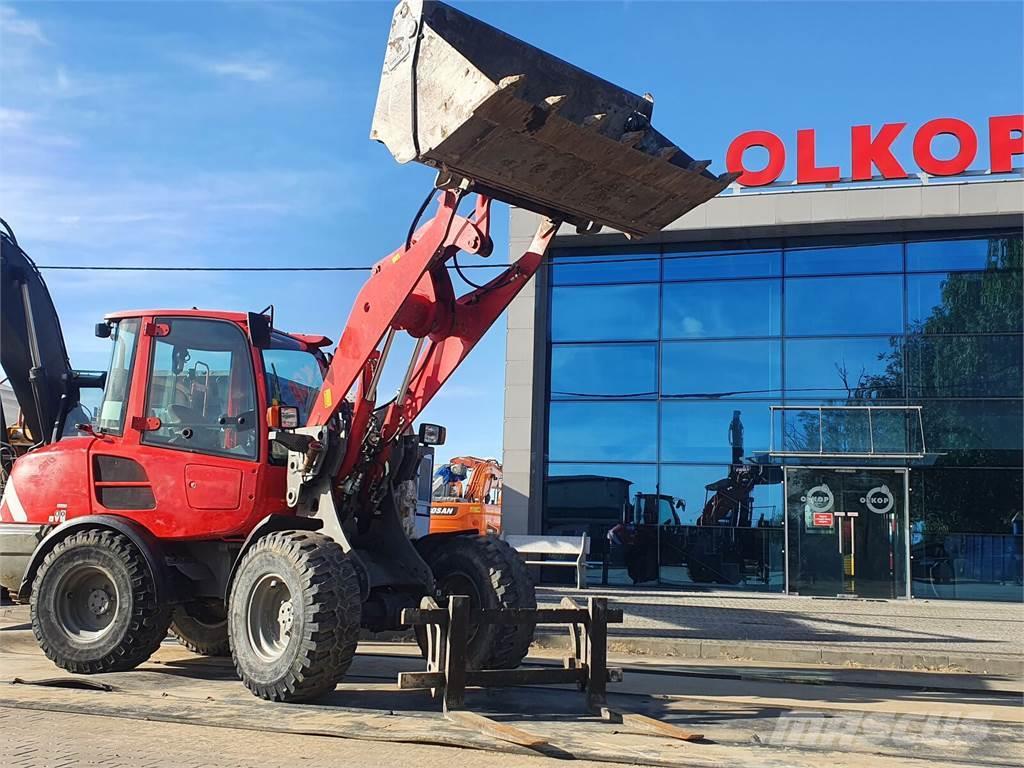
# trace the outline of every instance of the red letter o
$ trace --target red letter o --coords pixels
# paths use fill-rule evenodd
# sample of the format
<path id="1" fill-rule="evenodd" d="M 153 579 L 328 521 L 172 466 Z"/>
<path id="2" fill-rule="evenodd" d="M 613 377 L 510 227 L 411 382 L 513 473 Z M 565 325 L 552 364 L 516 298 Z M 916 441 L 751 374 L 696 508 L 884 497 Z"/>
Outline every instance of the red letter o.
<path id="1" fill-rule="evenodd" d="M 965 171 L 975 159 L 978 145 L 977 137 L 972 127 L 964 121 L 953 118 L 939 118 L 927 122 L 918 130 L 913 143 L 913 152 L 916 163 L 926 173 L 937 176 L 950 176 L 959 174 Z M 956 156 L 948 160 L 942 160 L 935 158 L 931 150 L 931 144 L 935 137 L 942 134 L 953 135 L 957 139 L 959 146 Z"/>
<path id="2" fill-rule="evenodd" d="M 726 164 L 729 172 L 742 172 L 736 181 L 745 186 L 761 186 L 769 184 L 777 180 L 781 174 L 785 164 L 785 148 L 781 139 L 771 132 L 755 130 L 745 132 L 735 138 L 727 150 Z M 743 165 L 743 154 L 751 147 L 761 147 L 767 150 L 769 157 L 767 165 L 763 169 L 754 171 L 747 170 Z"/>

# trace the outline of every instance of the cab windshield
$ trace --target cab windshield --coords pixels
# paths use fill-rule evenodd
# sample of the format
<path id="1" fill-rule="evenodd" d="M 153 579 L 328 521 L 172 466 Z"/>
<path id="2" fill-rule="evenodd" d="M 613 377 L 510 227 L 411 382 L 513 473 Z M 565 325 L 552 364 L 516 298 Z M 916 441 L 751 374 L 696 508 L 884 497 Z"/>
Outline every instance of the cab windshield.
<path id="1" fill-rule="evenodd" d="M 311 353 L 298 348 L 277 348 L 277 339 L 275 339 L 275 348 L 262 350 L 268 405 L 282 405 L 293 406 L 299 409 L 299 425 L 305 425 L 318 392 L 323 382 L 323 375 L 317 358 Z"/>

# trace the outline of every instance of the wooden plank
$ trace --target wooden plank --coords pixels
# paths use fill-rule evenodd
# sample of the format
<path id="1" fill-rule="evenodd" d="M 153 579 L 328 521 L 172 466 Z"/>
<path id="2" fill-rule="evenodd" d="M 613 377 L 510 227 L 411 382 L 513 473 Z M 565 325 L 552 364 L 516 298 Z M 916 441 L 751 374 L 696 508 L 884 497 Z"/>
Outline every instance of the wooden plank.
<path id="1" fill-rule="evenodd" d="M 590 620 L 587 630 L 586 659 L 588 673 L 586 687 L 587 706 L 592 709 L 607 704 L 607 598 L 590 597 L 588 601 Z"/>
<path id="2" fill-rule="evenodd" d="M 563 668 L 520 668 L 512 670 L 466 670 L 465 681 L 466 686 L 483 687 L 508 687 L 538 685 L 578 684 L 585 685 L 587 674 L 586 667 L 570 666 Z M 445 682 L 444 673 L 431 671 L 414 671 L 398 673 L 398 688 L 404 690 L 441 688 Z M 606 669 L 608 682 L 621 682 L 623 673 L 621 668 Z"/>
<path id="3" fill-rule="evenodd" d="M 603 719 L 610 722 L 621 723 L 639 728 L 649 732 L 688 742 L 696 742 L 704 739 L 704 735 L 700 733 L 690 732 L 679 727 L 648 716 L 619 709 L 605 706 L 600 708 L 599 712 Z"/>
<path id="4" fill-rule="evenodd" d="M 525 730 L 506 724 L 498 722 L 482 715 L 468 711 L 447 711 L 444 716 L 450 721 L 456 724 L 500 739 L 527 748 L 536 749 L 548 746 L 549 742 L 543 737 Z"/>
<path id="5" fill-rule="evenodd" d="M 431 689 L 444 687 L 445 677 L 443 672 L 437 671 L 415 671 L 413 672 L 400 672 L 398 675 L 398 687 L 403 690 L 416 689 Z"/>
<path id="6" fill-rule="evenodd" d="M 487 609 L 479 612 L 480 623 L 495 624 L 514 624 L 521 623 L 552 624 L 575 623 L 588 620 L 586 610 L 560 609 Z"/>
<path id="7" fill-rule="evenodd" d="M 486 687 L 541 685 L 548 685 L 577 683 L 586 678 L 586 670 L 581 668 L 571 669 L 552 667 L 548 668 L 520 668 L 508 670 L 483 670 L 467 671 L 466 676 L 467 685 Z"/>
<path id="8" fill-rule="evenodd" d="M 544 624 L 568 624 L 572 623 L 585 624 L 589 622 L 589 614 L 586 609 L 572 608 L 553 608 L 549 609 L 489 609 L 472 612 L 470 618 L 471 623 L 484 624 L 521 624 L 525 623 Z M 448 613 L 445 609 L 406 608 L 401 612 L 401 623 L 409 625 L 428 624 L 447 625 Z M 606 609 L 606 619 L 607 623 L 623 623 L 623 609 Z"/>
<path id="9" fill-rule="evenodd" d="M 454 709 L 459 709 L 464 705 L 466 674 L 466 665 L 470 603 L 469 597 L 461 595 L 449 596 L 448 608 L 449 618 L 444 666 L 445 683 L 443 697 L 444 712 Z"/>

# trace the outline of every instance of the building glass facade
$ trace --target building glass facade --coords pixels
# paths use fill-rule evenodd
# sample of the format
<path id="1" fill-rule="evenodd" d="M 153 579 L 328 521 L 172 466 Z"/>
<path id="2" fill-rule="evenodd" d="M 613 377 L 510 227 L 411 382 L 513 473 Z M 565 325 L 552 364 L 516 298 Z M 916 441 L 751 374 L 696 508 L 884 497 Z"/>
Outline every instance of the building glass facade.
<path id="1" fill-rule="evenodd" d="M 798 418 L 769 406 L 919 405 L 928 455 L 921 459 L 869 460 L 868 469 L 910 469 L 884 486 L 908 483 L 906 520 L 888 528 L 892 596 L 1021 600 L 1022 423 L 1024 419 L 1022 245 L 1020 232 L 964 231 L 902 236 L 805 238 L 612 249 L 564 249 L 553 251 L 548 283 L 546 446 L 542 520 L 545 533 L 590 532 L 597 580 L 612 584 L 726 584 L 745 589 L 783 591 L 788 568 L 806 581 L 813 568 L 786 545 L 786 501 L 781 466 L 752 482 L 740 507 L 719 504 L 737 485 L 736 467 L 769 449 L 770 435 L 792 444 L 827 439 L 828 428 L 804 429 Z M 919 430 L 907 427 L 903 411 L 878 411 L 868 433 L 845 421 L 840 440 L 848 451 L 857 440 L 890 442 L 894 453 L 919 451 Z M 861 541 L 864 519 L 846 527 L 847 548 Z M 842 517 L 832 530 L 843 558 Z M 909 557 L 905 575 L 895 573 L 895 557 Z M 852 554 L 837 567 L 851 580 Z"/>

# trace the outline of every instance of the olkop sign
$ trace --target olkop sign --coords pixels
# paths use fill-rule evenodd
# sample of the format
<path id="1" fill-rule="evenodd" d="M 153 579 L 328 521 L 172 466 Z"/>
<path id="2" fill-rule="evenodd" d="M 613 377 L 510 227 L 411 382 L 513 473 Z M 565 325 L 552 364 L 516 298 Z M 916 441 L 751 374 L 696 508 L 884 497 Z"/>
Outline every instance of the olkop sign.
<path id="1" fill-rule="evenodd" d="M 945 117 L 931 120 L 918 127 L 913 137 L 913 158 L 919 169 L 930 176 L 954 176 L 965 172 L 976 160 L 978 153 L 978 130 L 961 119 Z M 850 141 L 850 181 L 866 181 L 879 176 L 884 179 L 901 179 L 909 177 L 907 171 L 893 153 L 893 144 L 906 130 L 907 122 L 884 123 L 879 129 L 867 124 L 851 127 Z M 728 147 L 726 162 L 728 171 L 742 173 L 737 182 L 745 186 L 765 186 L 778 180 L 786 163 L 787 147 L 780 136 L 768 131 L 752 129 L 737 136 Z M 1012 171 L 1014 157 L 1024 154 L 1024 115 L 991 116 L 988 121 L 988 170 L 994 174 Z M 813 128 L 796 131 L 796 183 L 801 184 L 820 184 L 843 180 L 839 165 L 821 165 L 816 155 L 816 133 Z M 943 160 L 933 152 L 933 140 L 942 135 L 952 136 L 958 146 L 954 156 Z M 767 152 L 767 163 L 761 169 L 745 166 L 746 151 L 758 146 Z"/>

